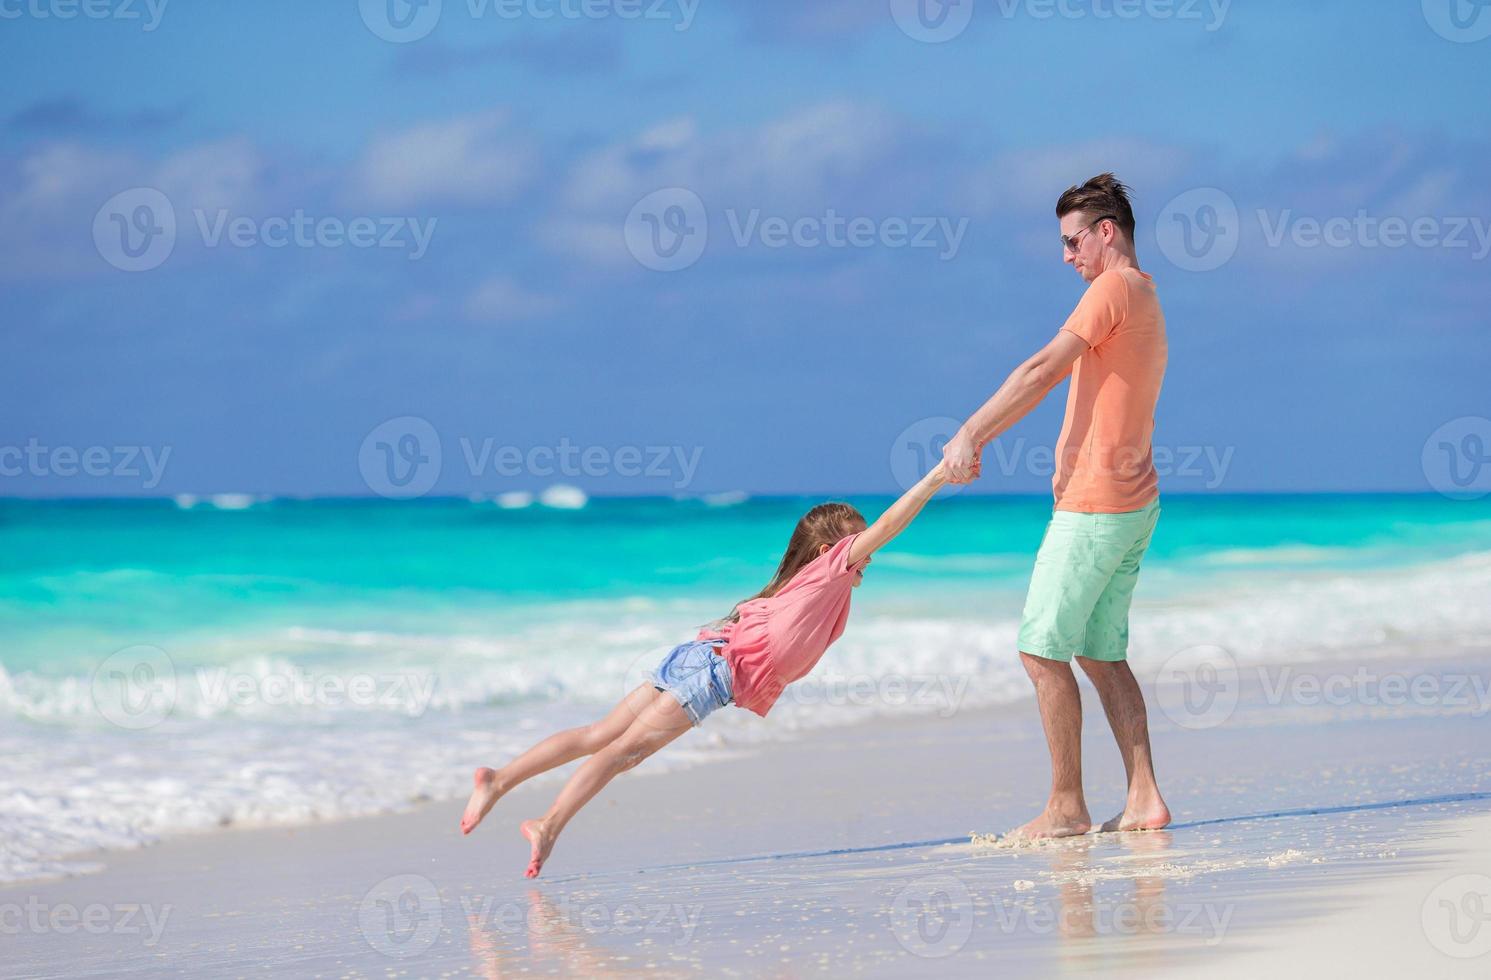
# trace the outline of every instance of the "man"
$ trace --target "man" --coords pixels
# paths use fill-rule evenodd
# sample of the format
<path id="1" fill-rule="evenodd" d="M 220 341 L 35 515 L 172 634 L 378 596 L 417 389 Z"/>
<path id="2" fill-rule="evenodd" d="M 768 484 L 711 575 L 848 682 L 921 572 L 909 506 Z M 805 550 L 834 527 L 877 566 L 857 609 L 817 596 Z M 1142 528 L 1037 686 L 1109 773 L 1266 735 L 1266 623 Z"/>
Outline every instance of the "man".
<path id="1" fill-rule="evenodd" d="M 1096 688 L 1123 757 L 1128 785 L 1124 811 L 1101 825 L 1103 831 L 1157 829 L 1169 824 L 1170 814 L 1155 782 L 1143 695 L 1126 662 L 1129 606 L 1141 563 L 1159 514 L 1157 480 L 1151 453 L 1154 412 L 1168 356 L 1164 322 L 1152 278 L 1139 269 L 1134 246 L 1135 221 L 1126 188 L 1110 172 L 1068 189 L 1057 202 L 1064 258 L 1089 285 L 1075 311 L 1050 343 L 1018 367 L 945 447 L 944 464 L 952 482 L 968 482 L 977 476 L 982 448 L 1024 416 L 1060 382 L 1071 376 L 1064 421 L 1057 446 L 1053 514 L 1038 553 L 1019 632 L 1019 655 L 1035 689 L 1052 765 L 1051 792 L 1043 813 L 1013 833 L 1025 837 L 1059 837 L 1087 833 L 1091 827 L 1081 776 L 1081 701 L 1070 663 L 1074 655 Z"/>

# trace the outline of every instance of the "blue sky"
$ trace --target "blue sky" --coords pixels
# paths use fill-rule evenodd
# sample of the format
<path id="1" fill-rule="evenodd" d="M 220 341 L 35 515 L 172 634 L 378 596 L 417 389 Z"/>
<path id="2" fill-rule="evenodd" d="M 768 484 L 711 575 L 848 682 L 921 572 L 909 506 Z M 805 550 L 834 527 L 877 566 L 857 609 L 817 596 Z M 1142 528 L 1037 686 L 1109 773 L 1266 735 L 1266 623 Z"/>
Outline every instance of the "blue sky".
<path id="1" fill-rule="evenodd" d="M 1429 490 L 1422 454 L 1431 433 L 1453 420 L 1491 415 L 1491 188 L 1490 40 L 1452 28 L 1442 1 L 998 0 L 973 4 L 964 29 L 938 44 L 918 39 L 913 3 L 759 0 L 442 0 L 424 37 L 391 41 L 382 3 L 100 4 L 104 16 L 63 18 L 60 0 L 0 1 L 0 282 L 6 381 L 0 400 L 0 447 L 30 447 L 30 463 L 0 476 L 1 494 L 213 493 L 368 494 L 371 435 L 389 418 L 422 419 L 441 446 L 432 493 L 496 493 L 566 482 L 597 493 L 894 491 L 912 443 L 969 412 L 1061 325 L 1083 286 L 1061 262 L 1052 204 L 1064 187 L 1111 168 L 1135 188 L 1140 262 L 1157 279 L 1169 322 L 1171 357 L 1155 438 L 1178 462 L 1161 486 L 1168 491 Z M 980 491 L 1040 492 L 1050 484 L 1035 447 L 1052 445 L 1061 418 L 1059 396 L 1021 422 Z M 108 237 L 133 220 L 142 187 L 161 195 L 178 224 L 168 255 L 137 272 Z M 669 206 L 695 200 L 703 211 L 696 258 L 671 272 L 645 266 L 649 221 L 696 216 Z M 472 466 L 482 447 L 591 449 L 594 464 L 576 474 Z M 344 230 L 360 219 L 389 247 L 356 247 L 332 234 L 275 248 L 275 227 L 299 214 Z M 696 465 L 633 475 L 620 461 L 626 448 L 670 447 Z M 156 482 L 125 472 L 115 446 L 170 453 Z M 1197 255 L 1184 252 L 1183 224 L 1220 215 L 1220 233 Z M 111 462 L 81 476 L 54 452 L 106 447 Z M 829 243 L 831 215 L 869 229 L 862 244 Z M 218 222 L 241 222 L 242 246 L 211 235 Z M 775 247 L 762 221 L 806 230 Z M 1384 248 L 1397 218 L 1416 240 Z M 1181 465 L 1194 451 L 1226 465 Z"/>

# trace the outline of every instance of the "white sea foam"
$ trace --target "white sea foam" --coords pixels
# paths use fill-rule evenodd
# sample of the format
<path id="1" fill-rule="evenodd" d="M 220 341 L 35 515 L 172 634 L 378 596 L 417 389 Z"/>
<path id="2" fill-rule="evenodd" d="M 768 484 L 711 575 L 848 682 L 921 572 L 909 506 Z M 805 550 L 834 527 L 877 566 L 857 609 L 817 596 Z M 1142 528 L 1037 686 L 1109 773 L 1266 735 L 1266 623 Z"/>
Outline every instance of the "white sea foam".
<path id="1" fill-rule="evenodd" d="M 539 501 L 543 506 L 556 509 L 582 509 L 588 502 L 588 497 L 583 491 L 576 487 L 562 484 L 556 484 L 545 489 L 539 496 Z"/>
<path id="2" fill-rule="evenodd" d="M 1282 564 L 1297 564 L 1304 565 L 1346 560 L 1362 561 L 1362 548 L 1326 547 L 1306 545 L 1283 545 L 1273 547 L 1220 549 L 1209 553 L 1200 559 L 1204 564 L 1222 566 L 1248 566 Z"/>
<path id="3" fill-rule="evenodd" d="M 210 500 L 213 507 L 220 510 L 244 510 L 252 507 L 257 500 L 253 495 L 241 493 L 220 493 L 211 495 Z"/>
<path id="4" fill-rule="evenodd" d="M 0 750 L 9 761 L 0 780 L 0 881 L 84 872 L 95 863 L 84 852 L 131 846 L 226 825 L 295 823 L 388 811 L 416 799 L 460 796 L 472 765 L 499 762 L 552 729 L 592 720 L 643 679 L 666 650 L 719 610 L 700 600 L 674 602 L 641 596 L 556 603 L 508 612 L 501 621 L 452 615 L 443 628 L 349 629 L 308 622 L 208 637 L 188 634 L 160 641 L 173 660 L 175 711 L 155 725 L 132 731 L 109 723 L 98 711 L 93 676 L 0 671 Z M 1223 574 L 1192 593 L 1140 589 L 1132 619 L 1131 660 L 1144 677 L 1179 649 L 1205 644 L 1223 645 L 1241 665 L 1358 658 L 1383 650 L 1430 659 L 1491 636 L 1491 552 L 1411 567 L 1365 573 L 1301 570 L 1260 579 L 1256 571 Z M 647 764 L 650 772 L 806 728 L 907 713 L 944 714 L 1028 697 L 1028 684 L 1014 654 L 1020 597 L 967 591 L 948 599 L 859 594 L 850 628 L 810 678 L 792 687 L 766 721 L 740 711 L 720 712 L 697 738 Z"/>

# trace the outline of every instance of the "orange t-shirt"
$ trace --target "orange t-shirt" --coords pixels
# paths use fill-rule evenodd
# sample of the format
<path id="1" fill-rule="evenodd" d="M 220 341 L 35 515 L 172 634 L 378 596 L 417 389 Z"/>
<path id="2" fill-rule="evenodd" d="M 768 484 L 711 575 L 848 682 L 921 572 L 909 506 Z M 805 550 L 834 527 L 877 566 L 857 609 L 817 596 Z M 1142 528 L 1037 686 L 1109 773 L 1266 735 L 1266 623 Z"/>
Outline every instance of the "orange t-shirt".
<path id="1" fill-rule="evenodd" d="M 1064 420 L 1056 451 L 1056 471 L 1053 478 L 1055 509 L 1088 513 L 1119 513 L 1142 509 L 1159 496 L 1152 452 L 1154 414 L 1167 361 L 1165 323 L 1152 277 L 1136 269 L 1126 267 L 1105 271 L 1093 281 L 1063 328 L 1084 340 L 1089 348 L 1073 365 Z"/>

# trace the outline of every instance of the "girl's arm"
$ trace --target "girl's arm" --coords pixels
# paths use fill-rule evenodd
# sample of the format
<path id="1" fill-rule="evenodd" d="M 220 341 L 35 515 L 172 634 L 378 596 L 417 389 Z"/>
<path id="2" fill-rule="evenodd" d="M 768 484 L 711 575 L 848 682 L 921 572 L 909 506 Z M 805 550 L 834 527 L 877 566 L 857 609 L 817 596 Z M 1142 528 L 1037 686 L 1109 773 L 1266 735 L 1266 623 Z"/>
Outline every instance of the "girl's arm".
<path id="1" fill-rule="evenodd" d="M 872 524 L 855 538 L 848 556 L 848 564 L 852 565 L 868 557 L 903 531 L 946 481 L 943 464 L 939 463 L 914 486 L 905 493 Z"/>

